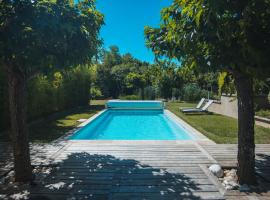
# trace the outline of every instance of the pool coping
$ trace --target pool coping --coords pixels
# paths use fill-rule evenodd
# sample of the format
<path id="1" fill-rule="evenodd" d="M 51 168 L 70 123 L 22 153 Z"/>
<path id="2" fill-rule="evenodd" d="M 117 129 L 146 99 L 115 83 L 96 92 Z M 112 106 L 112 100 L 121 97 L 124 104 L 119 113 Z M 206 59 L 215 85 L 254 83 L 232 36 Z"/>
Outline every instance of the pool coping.
<path id="1" fill-rule="evenodd" d="M 85 126 L 92 121 L 98 117 L 106 111 L 109 109 L 104 109 L 100 111 L 95 114 L 82 123 L 77 126 L 79 128 L 81 128 Z"/>
<path id="2" fill-rule="evenodd" d="M 110 109 L 103 109 L 95 114 L 85 121 L 83 123 L 79 124 L 75 130 L 69 132 L 69 134 L 65 135 L 65 139 L 71 142 L 89 141 L 91 143 L 108 143 L 113 144 L 111 143 L 118 144 L 139 144 L 137 143 L 144 144 L 164 144 L 168 143 L 169 144 L 176 143 L 180 144 L 185 143 L 194 143 L 198 142 L 203 143 L 208 143 L 215 144 L 215 142 L 211 140 L 204 135 L 196 129 L 170 111 L 166 109 L 164 109 L 164 113 L 168 116 L 176 123 L 183 127 L 193 138 L 192 140 L 69 140 L 68 138 L 72 135 L 74 134 L 82 128 Z"/>
<path id="3" fill-rule="evenodd" d="M 196 129 L 186 122 L 172 112 L 167 109 L 164 109 L 164 112 L 172 119 L 177 123 L 179 123 L 182 127 L 183 125 L 183 128 L 187 130 L 189 134 L 193 135 L 194 136 L 198 138 L 194 138 L 193 141 L 197 141 L 197 140 L 201 141 L 205 141 L 214 142 L 208 138 Z"/>

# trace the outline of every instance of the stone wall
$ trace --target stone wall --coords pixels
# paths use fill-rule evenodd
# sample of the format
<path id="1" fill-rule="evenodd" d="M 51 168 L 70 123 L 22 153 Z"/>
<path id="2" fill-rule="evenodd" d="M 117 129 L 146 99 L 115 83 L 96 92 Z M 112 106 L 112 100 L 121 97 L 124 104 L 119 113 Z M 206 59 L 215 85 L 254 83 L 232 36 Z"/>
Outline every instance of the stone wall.
<path id="1" fill-rule="evenodd" d="M 237 103 L 237 98 L 234 96 L 221 96 L 221 100 L 219 101 L 215 101 L 209 106 L 208 110 L 211 112 L 217 113 L 222 115 L 229 116 L 235 118 L 237 118 L 238 114 Z"/>
<path id="2" fill-rule="evenodd" d="M 235 118 L 238 118 L 238 111 L 237 100 L 236 96 L 221 96 L 221 100 L 219 101 L 215 101 L 209 106 L 208 111 L 223 115 Z M 255 116 L 255 123 L 258 125 L 268 128 L 270 128 L 270 121 L 264 121 L 260 119 L 257 119 L 260 117 Z M 266 104 L 264 99 L 262 102 L 263 97 L 255 97 L 255 103 L 259 103 L 256 105 L 258 105 L 264 108 L 267 106 L 269 106 L 269 101 L 267 105 L 267 102 Z M 264 104 L 260 103 L 263 102 Z"/>
<path id="3" fill-rule="evenodd" d="M 237 104 L 237 97 L 235 96 L 230 96 L 222 95 L 220 101 L 215 101 L 210 105 L 208 110 L 212 112 L 228 116 L 232 117 L 237 118 L 238 107 Z M 256 108 L 265 109 L 269 109 L 270 107 L 269 101 L 267 97 L 263 96 L 256 96 L 254 99 L 254 104 L 256 110 Z"/>

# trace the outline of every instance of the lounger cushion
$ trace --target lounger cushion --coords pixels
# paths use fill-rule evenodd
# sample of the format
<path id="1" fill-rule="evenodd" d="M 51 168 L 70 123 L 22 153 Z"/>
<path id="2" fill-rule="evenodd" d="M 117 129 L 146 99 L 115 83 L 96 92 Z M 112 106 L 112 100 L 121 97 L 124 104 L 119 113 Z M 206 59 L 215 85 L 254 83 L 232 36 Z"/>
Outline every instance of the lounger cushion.
<path id="1" fill-rule="evenodd" d="M 194 108 L 192 109 L 183 109 L 182 112 L 203 112 L 203 110 Z"/>

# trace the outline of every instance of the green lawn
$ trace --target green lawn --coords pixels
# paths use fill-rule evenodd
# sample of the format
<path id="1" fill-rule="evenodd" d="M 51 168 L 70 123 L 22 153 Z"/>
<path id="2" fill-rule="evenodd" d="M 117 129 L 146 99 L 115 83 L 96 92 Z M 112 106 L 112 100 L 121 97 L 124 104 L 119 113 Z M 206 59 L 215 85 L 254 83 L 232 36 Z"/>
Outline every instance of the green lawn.
<path id="1" fill-rule="evenodd" d="M 256 115 L 262 117 L 270 119 L 270 110 L 260 110 L 256 112 Z"/>
<path id="2" fill-rule="evenodd" d="M 29 131 L 30 141 L 33 142 L 41 142 L 43 143 L 52 141 L 58 138 L 64 134 L 68 131 L 74 128 L 79 124 L 78 119 L 87 118 L 91 117 L 93 115 L 104 108 L 104 105 L 105 101 L 101 100 L 99 101 L 91 101 L 91 105 L 89 107 L 85 107 L 77 108 L 63 112 L 56 113 L 49 117 L 41 120 L 39 120 L 39 122 L 34 123 L 29 126 Z M 3 141 L 8 141 L 8 131 L 0 133 L 0 140 Z"/>
<path id="3" fill-rule="evenodd" d="M 179 107 L 193 107 L 197 105 L 189 103 L 181 103 L 169 102 L 167 104 L 167 108 L 185 121 L 212 140 L 218 143 L 237 143 L 237 120 L 233 118 L 228 117 L 216 114 L 193 114 L 195 115 L 188 114 L 184 114 L 180 112 Z M 256 143 L 270 143 L 270 129 L 265 128 L 260 126 L 255 126 L 255 137 Z"/>
<path id="4" fill-rule="evenodd" d="M 104 108 L 105 100 L 100 100 L 96 101 L 91 101 L 91 105 L 88 107 L 78 108 L 63 112 L 56 113 L 48 118 L 39 121 L 29 126 L 30 134 L 30 140 L 33 142 L 49 142 L 54 140 L 66 133 L 68 131 L 74 128 L 79 124 L 76 120 L 83 118 L 88 118 Z M 179 111 L 179 107 L 194 107 L 196 104 L 188 103 L 179 103 L 171 102 L 167 104 L 167 108 L 209 138 L 217 143 L 237 143 L 237 120 L 233 118 L 215 114 L 200 114 L 188 115 L 184 114 Z M 258 126 L 255 126 L 255 135 L 256 143 L 270 143 L 270 129 Z M 0 141 L 8 141 L 8 132 L 2 132 L 0 135 Z"/>

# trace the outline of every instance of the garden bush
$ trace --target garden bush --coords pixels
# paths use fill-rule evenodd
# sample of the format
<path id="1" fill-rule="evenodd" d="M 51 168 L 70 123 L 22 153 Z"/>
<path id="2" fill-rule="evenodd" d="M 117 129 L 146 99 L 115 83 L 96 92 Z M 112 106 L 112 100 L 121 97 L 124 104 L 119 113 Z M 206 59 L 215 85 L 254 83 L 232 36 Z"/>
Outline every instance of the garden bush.
<path id="1" fill-rule="evenodd" d="M 144 89 L 145 95 L 145 99 L 148 100 L 154 100 L 157 96 L 157 89 L 153 86 L 149 86 Z"/>
<path id="2" fill-rule="evenodd" d="M 80 66 L 64 71 L 46 75 L 41 74 L 30 80 L 27 84 L 27 89 L 28 93 L 27 100 L 28 120 L 32 121 L 33 120 L 42 117 L 44 117 L 55 112 L 79 106 L 85 106 L 89 104 L 90 95 L 91 77 L 91 70 L 86 66 Z M 4 74 L 0 72 L 0 130 L 8 129 L 9 125 L 9 116 L 8 97 L 7 86 Z"/>
<path id="3" fill-rule="evenodd" d="M 96 87 L 91 87 L 90 92 L 91 99 L 101 99 L 103 97 L 102 93 L 100 89 Z"/>
<path id="4" fill-rule="evenodd" d="M 181 90 L 177 88 L 173 88 L 172 91 L 172 96 L 177 100 L 178 100 L 181 94 Z"/>
<path id="5" fill-rule="evenodd" d="M 198 84 L 194 83 L 188 83 L 190 84 L 185 84 L 182 89 L 181 96 L 181 100 L 188 101 L 197 101 L 204 97 L 204 98 L 208 98 L 208 91 L 204 89 L 201 89 Z M 210 92 L 209 94 L 209 98 L 213 98 L 213 93 Z"/>
<path id="6" fill-rule="evenodd" d="M 128 95 L 124 96 L 119 96 L 119 99 L 124 100 L 139 100 L 142 98 L 140 96 L 136 95 Z"/>

